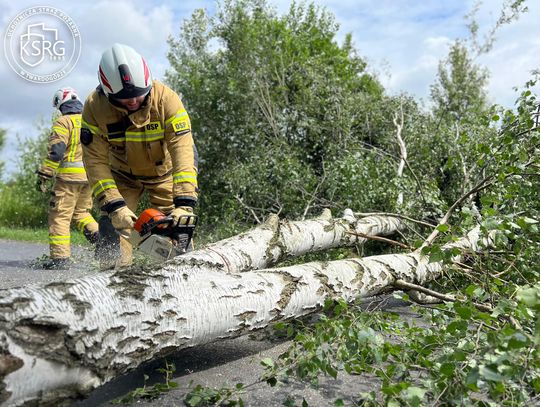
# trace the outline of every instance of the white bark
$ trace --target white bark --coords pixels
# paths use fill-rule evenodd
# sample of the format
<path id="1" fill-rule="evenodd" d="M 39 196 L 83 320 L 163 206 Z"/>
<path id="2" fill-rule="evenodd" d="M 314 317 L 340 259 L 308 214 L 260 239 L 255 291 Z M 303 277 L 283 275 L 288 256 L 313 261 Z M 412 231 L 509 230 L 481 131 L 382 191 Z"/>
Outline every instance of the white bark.
<path id="1" fill-rule="evenodd" d="M 309 291 L 321 287 L 315 266 L 306 265 L 297 270 L 236 274 L 244 271 L 262 268 L 288 257 L 297 256 L 316 250 L 362 243 L 365 239 L 349 234 L 353 232 L 370 235 L 391 233 L 400 226 L 397 218 L 373 216 L 358 220 L 347 210 L 344 218 L 332 219 L 328 212 L 317 219 L 300 222 L 280 222 L 274 216 L 265 224 L 246 233 L 211 245 L 205 248 L 174 259 L 163 267 L 147 270 L 132 269 L 128 271 L 96 275 L 70 281 L 0 291 L 0 400 L 5 406 L 35 402 L 41 405 L 57 405 L 59 400 L 82 395 L 120 374 L 146 361 L 172 351 L 266 326 L 272 320 L 287 318 L 313 310 L 321 293 Z M 301 286 L 303 294 L 292 295 Z"/>
<path id="2" fill-rule="evenodd" d="M 421 283 L 437 277 L 442 269 L 441 263 L 429 263 L 416 252 L 408 254 L 395 254 L 329 262 L 316 262 L 290 267 L 233 274 L 196 267 L 178 273 L 178 266 L 172 264 L 137 278 L 145 283 L 144 292 L 132 297 L 119 290 L 126 282 L 127 275 L 76 280 L 71 284 L 50 284 L 45 288 L 12 289 L 2 300 L 4 307 L 8 304 L 13 308 L 2 321 L 4 347 L 3 352 L 20 361 L 17 369 L 4 378 L 8 397 L 6 405 L 17 405 L 30 400 L 53 404 L 66 397 L 84 393 L 148 359 L 176 349 L 185 348 L 222 338 L 233 337 L 267 326 L 271 322 L 305 315 L 319 308 L 327 298 L 342 298 L 348 301 L 356 298 L 373 296 L 390 289 L 396 279 Z M 474 248 L 478 235 L 477 229 L 467 237 L 453 245 Z M 73 301 L 80 298 L 99 299 L 91 305 Z"/>
<path id="3" fill-rule="evenodd" d="M 397 176 L 398 178 L 402 177 L 407 158 L 407 149 L 404 141 L 401 134 L 404 126 L 403 106 L 400 104 L 400 113 L 399 117 L 400 121 L 398 123 L 398 115 L 396 114 L 393 119 L 393 122 L 396 128 L 396 137 L 398 144 L 400 152 L 400 161 L 397 172 Z M 399 192 L 397 200 L 397 205 L 399 206 L 403 204 L 403 192 Z"/>

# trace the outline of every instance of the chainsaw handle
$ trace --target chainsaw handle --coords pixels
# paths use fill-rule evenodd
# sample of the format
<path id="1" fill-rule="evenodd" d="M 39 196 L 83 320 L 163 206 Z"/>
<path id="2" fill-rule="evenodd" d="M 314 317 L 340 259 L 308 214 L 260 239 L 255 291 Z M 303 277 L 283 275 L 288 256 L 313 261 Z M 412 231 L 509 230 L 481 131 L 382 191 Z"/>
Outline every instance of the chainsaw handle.
<path id="1" fill-rule="evenodd" d="M 193 228 L 197 225 L 198 221 L 198 216 L 194 215 L 183 215 L 181 216 L 180 216 L 176 225 L 173 226 L 175 226 L 183 228 Z"/>

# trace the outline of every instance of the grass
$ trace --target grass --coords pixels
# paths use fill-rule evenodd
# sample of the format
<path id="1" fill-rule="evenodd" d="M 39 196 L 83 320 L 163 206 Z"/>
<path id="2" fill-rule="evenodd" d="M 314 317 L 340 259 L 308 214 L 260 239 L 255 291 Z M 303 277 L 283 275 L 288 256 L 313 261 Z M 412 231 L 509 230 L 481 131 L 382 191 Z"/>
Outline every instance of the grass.
<path id="1" fill-rule="evenodd" d="M 48 244 L 48 229 L 44 228 L 38 228 L 36 229 L 32 228 L 14 227 L 0 226 L 0 239 L 35 242 Z M 86 245 L 88 244 L 83 234 L 76 230 L 71 230 L 71 243 L 77 245 Z"/>

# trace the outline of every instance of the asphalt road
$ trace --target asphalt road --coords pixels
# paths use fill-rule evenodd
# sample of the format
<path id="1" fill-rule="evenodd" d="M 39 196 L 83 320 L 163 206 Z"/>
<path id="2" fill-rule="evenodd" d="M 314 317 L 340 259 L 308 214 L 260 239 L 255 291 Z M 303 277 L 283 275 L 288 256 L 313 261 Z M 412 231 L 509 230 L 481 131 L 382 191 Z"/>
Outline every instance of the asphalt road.
<path id="1" fill-rule="evenodd" d="M 295 400 L 295 405 L 301 406 L 303 398 L 312 407 L 324 407 L 333 405 L 335 400 L 341 398 L 347 406 L 353 405 L 359 394 L 373 389 L 373 380 L 362 376 L 353 376 L 340 372 L 337 378 L 321 377 L 319 388 L 315 389 L 308 384 L 293 380 L 282 386 L 271 387 L 267 384 L 259 381 L 264 369 L 260 362 L 264 358 L 276 358 L 287 349 L 289 342 L 269 339 L 269 335 L 263 332 L 256 338 L 245 336 L 234 339 L 224 340 L 189 349 L 182 350 L 167 357 L 167 362 L 174 363 L 176 370 L 172 378 L 179 386 L 153 401 L 137 401 L 136 406 L 183 406 L 186 395 L 197 385 L 219 388 L 224 387 L 234 387 L 238 382 L 250 387 L 240 396 L 246 406 L 282 406 L 287 397 Z M 74 256 L 77 260 L 73 267 L 66 271 L 50 271 L 33 267 L 34 260 L 47 253 L 47 245 L 0 240 L 0 288 L 7 288 L 75 278 L 98 272 L 92 254 L 88 248 L 74 248 Z M 160 359 L 148 363 L 131 372 L 108 383 L 93 391 L 86 399 L 74 402 L 73 407 L 102 407 L 115 405 L 113 401 L 144 385 L 144 376 L 148 375 L 147 386 L 164 382 L 163 374 L 156 370 L 165 367 L 165 359 Z M 405 303 L 386 297 L 385 307 L 409 316 L 411 314 Z"/>

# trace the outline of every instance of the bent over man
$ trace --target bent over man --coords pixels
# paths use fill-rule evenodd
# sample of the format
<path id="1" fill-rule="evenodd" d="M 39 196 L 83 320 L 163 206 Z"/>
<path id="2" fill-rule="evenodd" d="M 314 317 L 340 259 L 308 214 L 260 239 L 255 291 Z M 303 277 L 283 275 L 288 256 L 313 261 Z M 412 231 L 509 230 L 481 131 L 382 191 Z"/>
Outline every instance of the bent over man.
<path id="1" fill-rule="evenodd" d="M 132 48 L 121 44 L 115 44 L 103 53 L 98 70 L 99 86 L 87 99 L 84 106 L 81 139 L 84 151 L 84 159 L 93 193 L 102 211 L 102 216 L 99 221 L 102 240 L 95 250 L 103 268 L 122 267 L 131 264 L 131 246 L 127 241 L 136 219 L 135 211 L 143 192 L 147 191 L 152 206 L 171 216 L 175 222 L 193 212 L 198 196 L 197 173 L 197 151 L 194 145 L 189 117 L 178 95 L 164 84 L 152 79 L 151 73 L 143 57 Z M 119 234 L 120 258 L 110 258 L 104 249 L 112 247 Z"/>
<path id="2" fill-rule="evenodd" d="M 50 255 L 50 259 L 42 265 L 46 268 L 55 269 L 68 268 L 70 261 L 70 225 L 72 221 L 91 243 L 96 243 L 98 236 L 98 225 L 90 213 L 92 206 L 92 196 L 82 159 L 82 149 L 80 143 L 81 118 L 82 104 L 73 88 L 64 88 L 56 91 L 53 97 L 53 107 L 57 108 L 62 114 L 54 123 L 48 140 L 48 154 L 41 167 L 37 172 L 38 178 L 38 186 L 41 191 L 47 192 L 46 184 L 55 176 L 55 181 L 52 189 L 48 215 Z"/>

